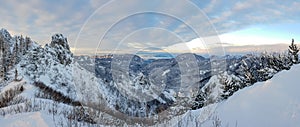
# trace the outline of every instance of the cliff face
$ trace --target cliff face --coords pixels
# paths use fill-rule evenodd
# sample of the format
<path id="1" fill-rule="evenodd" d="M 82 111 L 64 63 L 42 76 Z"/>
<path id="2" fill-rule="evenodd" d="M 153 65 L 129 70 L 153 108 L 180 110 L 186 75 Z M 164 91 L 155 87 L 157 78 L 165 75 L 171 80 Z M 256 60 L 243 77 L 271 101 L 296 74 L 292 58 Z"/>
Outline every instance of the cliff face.
<path id="1" fill-rule="evenodd" d="M 70 50 L 69 45 L 67 39 L 68 38 L 66 38 L 61 34 L 55 34 L 52 36 L 52 40 L 50 44 L 52 47 L 61 46 L 66 49 L 69 50 Z"/>
<path id="2" fill-rule="evenodd" d="M 72 63 L 73 59 L 73 55 L 70 50 L 69 44 L 68 43 L 67 38 L 66 38 L 61 34 L 56 34 L 52 36 L 52 42 L 51 40 L 50 46 L 46 45 L 46 49 L 52 49 L 54 54 L 61 64 L 66 65 L 68 65 Z"/>

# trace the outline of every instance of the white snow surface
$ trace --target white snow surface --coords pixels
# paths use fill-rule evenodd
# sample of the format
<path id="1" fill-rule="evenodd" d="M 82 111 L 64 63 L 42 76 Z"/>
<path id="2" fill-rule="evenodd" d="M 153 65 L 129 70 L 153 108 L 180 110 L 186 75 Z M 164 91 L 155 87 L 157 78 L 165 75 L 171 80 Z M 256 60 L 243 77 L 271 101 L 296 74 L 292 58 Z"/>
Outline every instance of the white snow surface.
<path id="1" fill-rule="evenodd" d="M 53 122 L 53 120 L 50 115 L 46 115 L 46 113 L 40 112 L 28 112 L 30 113 L 25 113 L 13 115 L 8 115 L 4 117 L 0 116 L 0 119 L 1 127 L 54 127 L 55 125 Z"/>
<path id="2" fill-rule="evenodd" d="M 175 117 L 169 121 L 160 124 L 155 126 L 174 126 L 178 125 L 183 126 L 192 126 L 211 127 L 215 116 L 220 119 L 222 126 L 229 127 L 250 127 L 296 127 L 300 126 L 300 88 L 298 75 L 300 74 L 300 65 L 294 65 L 290 70 L 281 72 L 277 74 L 271 79 L 265 82 L 256 83 L 252 86 L 240 90 L 226 100 L 216 104 L 210 105 L 201 109 L 185 113 L 185 114 Z M 53 120 L 50 115 L 42 111 L 38 112 L 24 113 L 12 115 L 8 115 L 4 117 L 0 116 L 1 127 L 20 126 L 35 126 L 40 125 L 49 126 L 53 126 Z M 80 70 L 72 70 L 76 72 Z M 79 81 L 82 78 L 78 78 Z M 82 94 L 87 94 L 83 92 Z"/>
<path id="3" fill-rule="evenodd" d="M 237 92 L 227 100 L 224 101 L 218 104 L 218 106 L 215 111 L 214 116 L 220 117 L 219 118 L 223 127 L 224 126 L 235 127 L 236 125 L 239 127 L 299 127 L 300 125 L 300 84 L 299 86 L 300 80 L 299 76 L 300 72 L 300 65 L 294 65 L 291 69 L 287 71 L 283 71 L 277 74 L 271 79 L 265 82 L 257 83 L 250 87 L 245 88 Z M 208 120 L 201 126 L 212 126 L 212 120 Z"/>

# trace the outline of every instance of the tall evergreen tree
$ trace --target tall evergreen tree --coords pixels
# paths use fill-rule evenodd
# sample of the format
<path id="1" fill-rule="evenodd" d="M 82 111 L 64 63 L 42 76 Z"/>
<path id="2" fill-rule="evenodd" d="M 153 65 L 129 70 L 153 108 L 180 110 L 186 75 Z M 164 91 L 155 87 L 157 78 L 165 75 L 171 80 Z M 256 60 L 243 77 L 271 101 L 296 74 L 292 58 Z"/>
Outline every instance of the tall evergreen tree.
<path id="1" fill-rule="evenodd" d="M 13 80 L 17 81 L 18 79 L 18 72 L 16 67 L 15 72 L 15 79 Z"/>
<path id="2" fill-rule="evenodd" d="M 29 48 L 29 44 L 31 43 L 31 41 L 30 37 L 26 37 L 25 40 L 25 49 L 26 53 Z"/>
<path id="3" fill-rule="evenodd" d="M 298 59 L 298 55 L 299 49 L 295 43 L 294 45 L 294 39 L 292 39 L 292 42 L 290 46 L 289 47 L 289 53 L 291 56 L 292 62 L 295 64 L 299 63 Z"/>
<path id="4" fill-rule="evenodd" d="M 0 48 L 1 62 L 1 70 L 0 68 L 1 74 L 0 74 L 2 78 L 4 75 L 3 62 L 3 56 L 2 58 L 3 54 L 3 51 L 2 51 L 4 43 L 4 42 L 1 36 L 0 37 Z"/>
<path id="5" fill-rule="evenodd" d="M 7 48 L 8 50 L 7 44 L 6 44 L 4 39 L 2 38 L 0 38 L 1 47 L 2 57 L 2 65 L 1 72 L 4 79 L 5 80 L 9 79 L 7 78 L 8 64 L 9 63 L 8 60 L 8 53 Z"/>
<path id="6" fill-rule="evenodd" d="M 23 49 L 24 39 L 22 35 L 21 35 L 19 43 L 19 53 L 22 54 L 23 54 Z"/>
<path id="7" fill-rule="evenodd" d="M 17 59 L 17 55 L 18 57 L 17 53 L 18 53 L 17 49 L 18 45 L 17 47 L 18 43 L 17 45 L 17 39 L 13 48 L 13 54 L 11 62 L 12 65 L 14 65 L 18 62 Z"/>

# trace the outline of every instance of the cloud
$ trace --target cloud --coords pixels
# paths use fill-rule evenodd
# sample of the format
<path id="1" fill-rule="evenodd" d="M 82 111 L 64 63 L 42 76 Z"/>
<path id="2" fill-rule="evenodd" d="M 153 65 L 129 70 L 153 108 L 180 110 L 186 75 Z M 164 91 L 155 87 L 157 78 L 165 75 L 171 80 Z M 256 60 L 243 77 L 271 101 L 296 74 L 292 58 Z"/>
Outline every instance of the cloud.
<path id="1" fill-rule="evenodd" d="M 84 26 L 78 39 L 77 47 L 84 47 L 91 46 L 100 48 L 100 50 L 106 49 L 110 49 L 116 45 L 127 36 L 127 35 L 137 31 L 142 33 L 135 33 L 140 36 L 135 36 L 135 43 L 139 42 L 150 47 L 164 47 L 181 42 L 186 42 L 198 37 L 207 36 L 211 34 L 216 35 L 216 33 L 209 21 L 197 6 L 188 1 L 175 2 L 171 0 L 162 1 L 158 0 L 149 1 L 134 0 L 122 3 L 120 7 L 120 1 L 113 1 L 95 12 Z M 155 30 L 146 32 L 138 30 L 146 28 L 162 28 L 169 32 L 162 33 Z M 80 42 L 89 37 L 90 41 L 85 43 L 80 43 Z M 136 46 L 129 47 L 133 45 L 123 45 L 123 48 L 133 48 Z M 150 40 L 153 40 L 150 44 L 140 40 Z M 177 39 L 178 37 L 182 39 L 182 41 Z M 173 33 L 172 37 L 169 33 Z M 126 41 L 134 41 L 132 39 Z"/>
<path id="2" fill-rule="evenodd" d="M 71 2 L 67 1 L 48 1 L 30 0 L 26 1 L 16 0 L 14 1 L 1 1 L 0 9 L 1 7 L 0 15 L 0 19 L 4 19 L 0 22 L 0 26 L 9 30 L 10 31 L 14 31 L 14 33 L 21 34 L 29 36 L 34 40 L 42 44 L 42 45 L 50 41 L 51 35 L 58 32 L 67 35 L 72 35 L 69 40 L 76 37 L 75 33 L 79 31 L 80 25 L 78 24 L 82 24 L 86 17 L 87 13 L 93 11 L 90 9 L 84 9 L 80 7 L 86 4 L 79 4 L 80 2 L 79 0 Z"/>
<path id="3" fill-rule="evenodd" d="M 224 47 L 225 49 L 226 54 L 241 54 L 245 53 L 243 54 L 256 53 L 260 53 L 264 52 L 273 53 L 273 52 L 282 53 L 287 52 L 288 46 L 288 44 L 270 44 L 268 45 L 251 45 L 235 46 L 228 46 Z"/>
<path id="4" fill-rule="evenodd" d="M 0 0 L 1 3 L 0 8 L 0 26 L 6 28 L 14 33 L 26 35 L 30 36 L 34 40 L 43 44 L 49 42 L 51 34 L 59 32 L 67 36 L 72 47 L 77 49 L 82 48 L 89 53 L 93 53 L 98 49 L 112 49 L 122 40 L 130 34 L 136 33 L 126 39 L 127 42 L 119 46 L 125 49 L 134 49 L 140 47 L 168 47 L 183 42 L 189 42 L 196 38 L 203 38 L 211 36 L 220 35 L 247 28 L 256 24 L 296 23 L 300 21 L 300 17 L 296 15 L 300 14 L 300 2 L 291 0 L 283 1 L 276 0 L 272 1 L 254 0 L 247 0 L 243 1 L 233 0 L 229 1 L 211 0 L 202 0 L 204 1 L 190 0 L 177 1 L 171 0 L 132 0 L 128 1 L 104 0 L 94 0 L 84 1 L 80 0 L 70 1 L 58 1 L 60 0 L 48 1 L 33 0 L 23 1 L 19 0 L 9 1 Z M 221 40 L 213 39 L 211 45 L 221 43 Z M 156 29 L 141 30 L 150 27 Z M 158 30 L 158 28 L 164 29 L 165 31 Z M 105 39 L 101 41 L 102 37 Z"/>
<path id="5" fill-rule="evenodd" d="M 207 11 L 207 15 L 210 17 L 212 22 L 216 28 L 220 33 L 225 33 L 241 29 L 246 28 L 253 25 L 260 24 L 280 23 L 293 22 L 298 22 L 300 19 L 297 15 L 300 11 L 299 6 L 300 2 L 291 0 L 284 1 L 276 0 L 272 1 L 254 0 L 246 0 L 241 2 L 239 1 L 232 1 L 228 2 L 220 1 L 214 4 L 215 11 Z M 209 5 L 212 6 L 214 5 Z"/>

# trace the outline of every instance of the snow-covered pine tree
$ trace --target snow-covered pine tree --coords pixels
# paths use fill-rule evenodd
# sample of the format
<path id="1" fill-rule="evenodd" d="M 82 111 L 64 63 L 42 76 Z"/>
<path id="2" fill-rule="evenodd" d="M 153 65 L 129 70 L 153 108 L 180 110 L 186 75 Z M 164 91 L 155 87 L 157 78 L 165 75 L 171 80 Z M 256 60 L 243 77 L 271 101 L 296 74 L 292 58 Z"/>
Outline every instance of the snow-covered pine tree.
<path id="1" fill-rule="evenodd" d="M 19 53 L 22 54 L 23 54 L 23 49 L 24 45 L 23 47 L 24 43 L 24 39 L 22 35 L 21 36 L 19 40 Z"/>
<path id="2" fill-rule="evenodd" d="M 294 39 L 292 39 L 292 42 L 290 46 L 289 47 L 289 53 L 291 56 L 292 62 L 295 64 L 299 63 L 298 59 L 298 55 L 299 49 L 295 43 L 294 45 Z"/>
<path id="3" fill-rule="evenodd" d="M 283 57 L 281 57 L 281 61 L 282 61 L 284 66 L 286 70 L 289 70 L 293 63 L 291 59 L 290 59 L 288 54 L 283 54 Z"/>
<path id="4" fill-rule="evenodd" d="M 14 80 L 17 81 L 18 79 L 18 72 L 16 67 L 15 70 L 15 76 Z"/>
<path id="5" fill-rule="evenodd" d="M 223 99 L 227 99 L 229 96 L 233 95 L 233 93 L 239 90 L 239 87 L 236 85 L 234 84 L 238 82 L 237 81 L 233 81 L 231 78 L 230 80 L 228 75 L 220 75 L 219 80 L 222 85 L 223 93 L 221 96 Z"/>
<path id="6" fill-rule="evenodd" d="M 4 77 L 4 70 L 3 61 L 4 63 L 3 55 L 3 51 L 4 41 L 0 35 L 0 51 L 1 55 L 0 53 L 1 57 L 1 71 L 0 69 L 1 73 L 1 77 Z"/>
<path id="7" fill-rule="evenodd" d="M 26 53 L 29 48 L 29 44 L 31 43 L 31 41 L 30 37 L 26 37 L 25 40 L 25 47 L 24 45 L 25 49 L 24 47 L 25 51 Z"/>
<path id="8" fill-rule="evenodd" d="M 0 40 L 1 45 L 2 59 L 2 65 L 1 72 L 4 80 L 8 80 L 7 74 L 8 70 L 8 62 L 9 64 L 8 55 L 9 55 L 7 49 L 9 49 L 7 46 L 7 45 L 4 39 L 1 37 Z"/>
<path id="9" fill-rule="evenodd" d="M 12 63 L 14 65 L 18 63 L 19 61 L 18 57 L 19 59 L 18 54 L 18 44 L 17 39 L 13 48 L 13 52 Z"/>
<path id="10" fill-rule="evenodd" d="M 16 54 L 16 61 L 17 63 L 20 62 L 21 58 L 19 50 L 19 43 L 17 42 L 15 46 L 16 52 L 15 50 Z"/>

